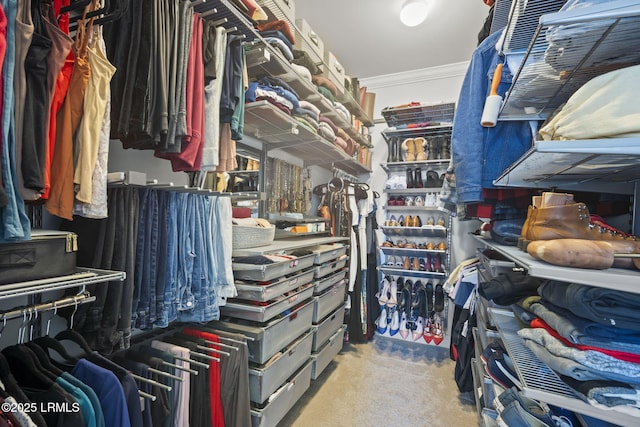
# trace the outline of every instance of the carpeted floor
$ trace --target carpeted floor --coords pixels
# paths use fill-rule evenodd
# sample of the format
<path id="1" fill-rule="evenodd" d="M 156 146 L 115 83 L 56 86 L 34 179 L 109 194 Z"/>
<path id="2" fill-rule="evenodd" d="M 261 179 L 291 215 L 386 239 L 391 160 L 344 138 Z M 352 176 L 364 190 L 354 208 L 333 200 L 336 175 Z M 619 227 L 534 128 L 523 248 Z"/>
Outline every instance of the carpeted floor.
<path id="1" fill-rule="evenodd" d="M 280 423 L 278 427 L 342 427 L 410 427 L 466 427 L 479 425 L 475 405 L 466 394 L 460 394 L 453 379 L 454 363 L 449 357 L 448 349 L 376 337 L 372 342 L 366 344 L 346 345 L 328 366 Z"/>

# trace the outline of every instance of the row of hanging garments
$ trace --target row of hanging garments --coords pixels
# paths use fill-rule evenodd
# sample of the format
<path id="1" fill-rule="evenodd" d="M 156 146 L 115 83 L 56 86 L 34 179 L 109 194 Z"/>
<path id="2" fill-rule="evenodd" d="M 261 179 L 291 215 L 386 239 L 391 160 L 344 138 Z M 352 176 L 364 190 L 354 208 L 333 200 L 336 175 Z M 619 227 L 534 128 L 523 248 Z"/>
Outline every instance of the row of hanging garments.
<path id="1" fill-rule="evenodd" d="M 106 356 L 93 350 L 80 334 L 70 329 L 58 333 L 55 338 L 48 335 L 6 346 L 0 353 L 0 402 L 4 404 L 0 413 L 0 424 L 14 427 L 79 426 L 91 427 L 218 426 L 251 426 L 249 392 L 248 349 L 243 335 L 220 332 L 205 326 L 190 327 L 186 326 L 141 340 L 130 349 Z"/>
<path id="2" fill-rule="evenodd" d="M 377 291 L 378 275 L 376 268 L 376 240 L 375 231 L 377 227 L 375 216 L 379 194 L 363 183 L 355 183 L 340 177 L 335 177 L 326 184 L 315 187 L 313 193 L 321 197 L 318 209 L 319 215 L 330 220 L 332 236 L 348 237 L 350 241 L 349 274 L 348 290 L 345 320 L 347 327 L 346 334 L 348 341 L 356 343 L 365 342 L 373 337 L 375 314 L 375 295 Z"/>
<path id="3" fill-rule="evenodd" d="M 107 29 L 108 57 L 118 69 L 113 82 L 113 106 L 111 134 L 112 138 L 121 140 L 124 148 L 153 150 L 156 157 L 168 159 L 174 171 L 216 170 L 222 172 L 237 168 L 235 142 L 243 138 L 244 106 L 244 94 L 248 81 L 241 35 L 230 33 L 223 27 L 215 24 L 215 14 L 207 21 L 194 11 L 191 0 L 140 0 L 132 4 L 127 14 Z"/>
<path id="4" fill-rule="evenodd" d="M 62 224 L 62 229 L 76 233 L 78 237 L 77 265 L 81 266 L 127 272 L 124 282 L 112 282 L 107 285 L 89 285 L 89 290 L 97 300 L 81 307 L 77 312 L 74 328 L 85 336 L 93 348 L 107 352 L 129 348 L 132 330 L 136 328 L 146 330 L 155 327 L 165 327 L 176 321 L 204 323 L 219 318 L 219 306 L 226 304 L 226 298 L 236 296 L 231 261 L 232 244 L 231 201 L 229 197 L 208 195 L 193 192 L 143 187 L 115 186 L 109 188 L 109 218 L 100 220 L 78 217 Z"/>
<path id="5" fill-rule="evenodd" d="M 0 60 L 2 67 L 2 149 L 0 153 L 2 181 L 0 188 L 0 222 L 3 226 L 0 241 L 30 239 L 30 225 L 25 213 L 24 202 L 44 204 L 51 214 L 70 219 L 74 213 L 90 217 L 107 217 L 106 181 L 109 135 L 110 81 L 115 70 L 106 58 L 101 26 L 94 15 L 106 16 L 101 2 L 97 0 L 85 1 L 75 11 L 69 0 L 2 0 L 0 10 L 1 39 Z M 79 14 L 74 38 L 70 37 L 70 13 Z M 113 5 L 122 5 L 124 1 L 120 0 Z"/>

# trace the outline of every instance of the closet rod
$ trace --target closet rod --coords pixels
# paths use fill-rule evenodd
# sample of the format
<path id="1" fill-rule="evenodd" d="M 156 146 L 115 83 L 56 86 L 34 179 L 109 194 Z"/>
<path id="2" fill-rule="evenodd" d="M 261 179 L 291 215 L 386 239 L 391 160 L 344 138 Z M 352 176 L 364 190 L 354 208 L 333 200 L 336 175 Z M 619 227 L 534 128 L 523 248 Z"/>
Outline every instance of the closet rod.
<path id="1" fill-rule="evenodd" d="M 191 3 L 192 6 L 196 6 L 204 3 L 208 0 L 192 0 Z"/>
<path id="2" fill-rule="evenodd" d="M 19 317 L 23 317 L 28 311 L 32 311 L 36 313 L 46 311 L 68 307 L 95 301 L 96 297 L 86 293 L 78 295 L 51 302 L 39 304 L 29 307 L 25 307 L 5 312 L 0 315 L 0 319 L 4 321 Z"/>
<path id="3" fill-rule="evenodd" d="M 221 19 L 213 22 L 214 27 L 215 26 L 223 26 L 221 25 L 228 22 L 228 18 L 223 18 Z"/>
<path id="4" fill-rule="evenodd" d="M 184 378 L 169 373 L 164 371 L 149 367 L 147 371 L 152 372 L 162 376 L 176 380 L 182 382 Z"/>
<path id="5" fill-rule="evenodd" d="M 156 189 L 180 192 L 185 192 L 204 195 L 224 197 L 229 196 L 231 195 L 228 193 L 215 192 L 213 190 L 195 187 L 190 187 L 186 185 L 174 185 L 172 182 L 167 184 L 151 184 L 146 187 L 148 187 Z"/>
<path id="6" fill-rule="evenodd" d="M 197 349 L 203 350 L 211 353 L 215 353 L 227 356 L 230 356 L 230 353 L 215 349 L 206 346 L 198 345 L 197 344 Z"/>
<path id="7" fill-rule="evenodd" d="M 232 350 L 238 351 L 239 349 L 237 347 L 230 345 L 217 342 L 213 341 L 205 340 L 203 341 L 207 344 L 216 345 L 225 348 L 234 349 Z"/>
<path id="8" fill-rule="evenodd" d="M 223 339 L 234 342 L 237 342 L 237 340 L 233 340 L 233 339 L 218 335 L 219 339 Z M 213 332 L 211 333 L 221 332 L 223 332 L 213 328 L 207 328 L 207 330 Z M 255 338 L 249 336 L 245 336 L 245 339 L 252 342 L 255 341 Z"/>
<path id="9" fill-rule="evenodd" d="M 198 371 L 185 367 L 175 364 L 168 362 L 164 361 L 161 363 L 165 366 L 168 366 L 182 371 L 189 372 L 195 375 L 198 375 Z"/>
<path id="10" fill-rule="evenodd" d="M 197 352 L 190 350 L 189 352 L 190 354 L 195 356 L 204 358 L 205 359 L 213 361 L 220 362 L 220 359 L 209 355 L 207 354 Z"/>
<path id="11" fill-rule="evenodd" d="M 240 344 L 242 344 L 246 345 L 246 342 L 238 340 L 233 339 L 231 338 L 220 336 L 218 336 L 219 339 L 235 343 Z"/>
<path id="12" fill-rule="evenodd" d="M 174 354 L 174 358 L 177 360 L 179 360 L 187 362 L 194 365 L 202 367 L 206 369 L 209 369 L 209 364 L 207 364 L 202 362 L 187 358 L 179 357 L 181 356 L 175 356 Z M 168 363 L 170 362 L 165 362 Z"/>
<path id="13" fill-rule="evenodd" d="M 200 13 L 201 18 L 205 18 L 209 16 L 214 15 L 218 12 L 216 8 L 212 8 L 212 9 L 207 10 Z"/>
<path id="14" fill-rule="evenodd" d="M 172 387 L 161 383 L 154 380 L 137 375 L 133 373 L 129 372 L 132 377 L 137 380 L 148 383 L 160 388 L 166 389 L 167 391 L 171 391 Z"/>
<path id="15" fill-rule="evenodd" d="M 157 400 L 156 396 L 139 390 L 138 392 L 139 396 L 145 398 L 149 399 L 154 402 Z"/>

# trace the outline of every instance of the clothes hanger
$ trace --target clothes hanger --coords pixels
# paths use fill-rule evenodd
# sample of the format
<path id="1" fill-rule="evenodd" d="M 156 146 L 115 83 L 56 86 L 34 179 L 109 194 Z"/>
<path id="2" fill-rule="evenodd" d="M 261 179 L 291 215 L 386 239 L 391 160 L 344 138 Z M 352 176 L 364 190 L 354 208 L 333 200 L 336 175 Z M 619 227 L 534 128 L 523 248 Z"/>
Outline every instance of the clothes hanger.
<path id="1" fill-rule="evenodd" d="M 80 347 L 86 355 L 94 353 L 94 351 L 85 339 L 80 333 L 75 330 L 71 329 L 67 329 L 60 332 L 54 338 L 59 341 L 68 341 L 72 342 Z"/>
<path id="2" fill-rule="evenodd" d="M 33 341 L 31 341 L 24 344 L 26 346 L 33 352 L 36 357 L 43 368 L 52 373 L 57 377 L 59 377 L 65 372 L 57 366 L 54 365 L 45 350 Z"/>
<path id="3" fill-rule="evenodd" d="M 4 355 L 17 382 L 20 387 L 32 387 L 38 389 L 42 389 L 46 390 L 53 386 L 54 381 L 41 370 L 39 368 L 34 359 L 33 353 L 30 355 L 25 351 L 26 347 L 19 347 L 19 343 L 8 347 L 2 350 L 2 354 Z"/>

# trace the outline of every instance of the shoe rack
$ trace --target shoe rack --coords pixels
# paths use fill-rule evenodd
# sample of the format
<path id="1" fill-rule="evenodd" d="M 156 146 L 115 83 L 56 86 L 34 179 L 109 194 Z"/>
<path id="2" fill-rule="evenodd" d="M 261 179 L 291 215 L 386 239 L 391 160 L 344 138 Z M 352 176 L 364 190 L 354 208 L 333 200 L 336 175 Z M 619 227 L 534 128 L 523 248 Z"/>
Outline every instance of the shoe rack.
<path id="1" fill-rule="evenodd" d="M 389 127 L 382 132 L 389 149 L 387 161 L 382 167 L 387 173 L 388 179 L 384 191 L 387 201 L 384 207 L 385 220 L 381 228 L 385 236 L 385 240 L 380 247 L 382 261 L 378 268 L 383 275 L 378 295 L 381 312 L 376 322 L 378 335 L 411 342 L 444 347 L 449 346 L 453 310 L 449 308 L 448 298 L 444 298 L 442 286 L 450 270 L 451 219 L 436 207 L 445 172 L 450 160 L 450 138 L 454 104 L 442 104 L 430 106 L 413 103 L 399 107 L 386 108 L 381 112 Z"/>

